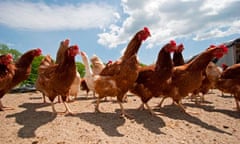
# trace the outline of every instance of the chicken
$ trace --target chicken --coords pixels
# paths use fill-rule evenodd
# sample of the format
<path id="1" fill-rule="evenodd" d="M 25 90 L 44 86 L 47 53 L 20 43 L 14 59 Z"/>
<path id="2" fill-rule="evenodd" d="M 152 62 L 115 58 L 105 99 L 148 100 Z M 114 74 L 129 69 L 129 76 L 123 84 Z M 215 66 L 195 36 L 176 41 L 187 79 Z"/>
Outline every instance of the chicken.
<path id="1" fill-rule="evenodd" d="M 75 100 L 76 99 L 78 92 L 79 94 L 80 86 L 80 75 L 78 71 L 76 71 L 76 76 L 72 85 L 71 86 L 69 93 L 68 101 L 70 101 L 70 96 L 74 96 Z M 50 66 L 48 65 L 53 65 L 55 64 L 53 60 L 50 55 L 46 55 L 42 60 L 40 64 L 40 67 L 42 68 Z M 39 79 L 37 79 L 35 83 L 35 85 L 36 89 L 40 91 L 42 93 L 43 97 L 43 103 L 46 103 L 46 97 L 45 99 L 46 95 L 42 92 L 44 91 L 40 89 L 42 88 L 39 86 Z M 58 101 L 60 104 L 61 100 L 60 96 L 58 96 L 58 97 Z M 38 73 L 41 73 L 41 70 L 40 68 Z"/>
<path id="2" fill-rule="evenodd" d="M 85 53 L 81 52 L 81 55 L 83 63 L 85 67 L 85 71 L 84 80 L 80 83 L 82 84 L 82 88 L 80 89 L 85 90 L 87 90 L 87 95 L 89 91 L 89 90 L 93 91 L 94 96 L 95 96 L 94 81 L 94 76 L 88 60 L 88 56 Z"/>
<path id="3" fill-rule="evenodd" d="M 177 49 L 175 41 L 170 41 L 169 43 L 163 46 L 160 51 L 155 65 L 146 66 L 139 68 L 139 74 L 133 88 L 130 89 L 130 92 L 137 95 L 141 98 L 142 104 L 140 107 L 140 109 L 144 108 L 144 105 L 146 105 L 151 114 L 155 114 L 147 103 L 152 97 L 156 97 L 161 95 L 162 93 L 161 88 L 165 85 L 167 80 L 171 77 L 172 73 L 173 65 L 170 53 L 175 51 Z"/>
<path id="4" fill-rule="evenodd" d="M 10 66 L 6 68 L 8 72 L 6 72 L 4 77 L 0 78 L 5 81 L 3 86 L 2 87 L 1 85 L 0 94 L 0 99 L 10 90 L 21 82 L 27 79 L 29 76 L 31 72 L 31 65 L 33 60 L 36 56 L 40 56 L 42 52 L 41 53 L 41 49 L 37 48 L 37 49 L 30 50 L 24 53 L 14 64 L 14 66 Z M 12 109 L 10 108 L 4 107 L 1 103 L 0 106 L 0 110 L 4 111 L 4 108 L 8 109 Z M 4 80 L 9 79 L 6 81 Z M 1 84 L 2 85 L 2 81 Z"/>
<path id="5" fill-rule="evenodd" d="M 240 102 L 240 79 L 239 75 L 240 69 L 240 64 L 235 64 L 231 66 L 230 66 L 222 72 L 221 76 L 217 82 L 216 87 L 218 89 L 222 91 L 222 92 L 229 93 L 233 95 L 236 103 L 237 110 L 240 111 L 239 100 Z"/>
<path id="6" fill-rule="evenodd" d="M 62 99 L 64 105 L 66 109 L 65 113 L 73 114 L 68 105 L 66 102 L 66 99 L 69 93 L 70 88 L 76 76 L 76 71 L 75 56 L 79 53 L 79 49 L 77 45 L 69 46 L 69 41 L 67 38 L 66 40 L 61 42 L 60 48 L 58 50 L 58 54 L 60 51 L 61 55 L 59 63 L 43 67 L 40 64 L 39 68 L 38 79 L 39 83 L 38 84 L 41 89 L 49 99 L 51 102 L 53 113 L 57 113 L 53 103 L 56 96 L 60 95 Z"/>
<path id="7" fill-rule="evenodd" d="M 173 74 L 171 78 L 163 91 L 163 95 L 166 96 L 171 97 L 176 104 L 185 112 L 185 108 L 182 106 L 181 102 L 182 98 L 183 98 L 196 89 L 200 87 L 203 79 L 203 72 L 206 68 L 210 61 L 214 58 L 220 58 L 225 54 L 226 54 L 228 49 L 227 49 L 225 45 L 214 46 L 212 45 L 195 58 L 188 63 L 187 63 L 183 65 L 174 67 L 173 72 Z"/>
<path id="8" fill-rule="evenodd" d="M 100 58 L 95 55 L 94 54 L 90 60 L 92 65 L 92 71 L 94 75 L 96 75 L 100 74 L 102 70 L 103 70 L 105 66 Z"/>
<path id="9" fill-rule="evenodd" d="M 221 76 L 221 78 L 226 79 L 240 79 L 240 74 L 239 76 L 240 72 L 240 63 L 236 64 L 235 64 L 226 68 L 223 72 Z"/>
<path id="10" fill-rule="evenodd" d="M 144 29 L 137 32 L 128 45 L 122 57 L 118 60 L 109 65 L 106 66 L 99 75 L 94 75 L 94 87 L 95 91 L 98 95 L 97 103 L 95 108 L 96 112 L 100 112 L 99 108 L 100 100 L 105 97 L 108 96 L 114 97 L 116 96 L 121 109 L 121 113 L 123 117 L 124 116 L 128 117 L 131 116 L 127 114 L 124 109 L 122 104 L 124 95 L 128 92 L 129 88 L 131 88 L 136 80 L 138 75 L 138 72 L 137 67 L 138 69 L 137 53 L 142 43 L 142 41 L 146 40 L 150 35 L 149 29 L 145 27 Z M 82 52 L 81 54 L 84 56 L 86 54 Z"/>
<path id="11" fill-rule="evenodd" d="M 184 49 L 184 45 L 182 44 L 180 44 L 176 47 L 178 47 L 174 52 L 173 56 L 173 60 L 171 61 L 173 61 L 173 65 L 175 66 L 179 66 L 185 64 L 184 59 L 182 53 L 182 52 Z M 158 107 L 162 107 L 161 106 L 163 102 L 168 96 L 162 96 L 164 95 L 160 96 L 163 97 L 158 106 Z"/>
<path id="12" fill-rule="evenodd" d="M 92 65 L 91 64 L 92 68 L 91 66 L 93 74 L 94 75 L 99 75 L 101 72 L 105 67 L 105 66 L 100 58 L 95 55 L 94 54 L 90 60 Z M 112 63 L 111 59 L 106 65 L 110 65 Z M 93 94 L 95 98 L 95 93 L 93 90 Z M 105 97 L 105 101 L 107 101 L 107 97 Z"/>
<path id="13" fill-rule="evenodd" d="M 222 63 L 221 67 L 218 67 L 221 72 L 222 73 L 226 68 L 227 70 L 228 65 L 224 63 Z M 224 92 L 222 90 L 221 92 L 221 96 L 223 97 L 224 96 Z M 231 95 L 232 97 L 232 94 Z"/>
<path id="14" fill-rule="evenodd" d="M 209 80 L 211 83 L 210 87 L 211 89 L 215 88 L 215 85 L 217 81 L 221 75 L 222 72 L 221 72 L 219 68 L 215 63 L 211 62 L 210 62 L 207 67 L 206 70 L 206 75 Z"/>
<path id="15" fill-rule="evenodd" d="M 49 66 L 49 65 L 53 65 L 54 63 L 54 62 L 50 55 L 46 55 L 42 60 L 40 64 L 40 66 L 41 68 L 45 68 Z M 43 103 L 46 103 L 46 97 L 45 99 L 46 95 L 45 94 L 39 85 L 39 79 L 37 79 L 35 83 L 36 90 L 40 91 L 42 93 L 43 97 Z M 38 73 L 41 73 L 41 69 L 39 69 L 38 68 Z"/>
<path id="16" fill-rule="evenodd" d="M 13 64 L 12 65 L 13 58 L 11 54 L 5 54 L 0 56 L 0 91 L 1 93 L 5 91 L 3 90 L 6 89 L 8 87 L 9 83 L 9 81 L 11 81 L 15 73 L 15 68 Z M 0 100 L 0 110 L 3 111 L 4 109 L 8 109 L 8 108 L 2 105 L 1 98 Z"/>
<path id="17" fill-rule="evenodd" d="M 92 66 L 92 68 L 91 68 L 88 66 L 89 64 L 86 60 L 84 61 L 83 62 L 85 66 L 85 69 L 89 68 L 89 70 L 86 70 L 86 75 L 85 73 L 84 79 L 81 83 L 82 87 L 81 85 L 81 90 L 86 90 L 87 94 L 87 97 L 90 90 L 93 91 L 93 95 L 95 98 L 95 94 L 93 81 L 94 83 L 93 79 L 93 75 L 97 75 L 100 74 L 100 73 L 105 66 L 100 58 L 95 55 L 92 55 L 94 56 L 90 59 Z"/>

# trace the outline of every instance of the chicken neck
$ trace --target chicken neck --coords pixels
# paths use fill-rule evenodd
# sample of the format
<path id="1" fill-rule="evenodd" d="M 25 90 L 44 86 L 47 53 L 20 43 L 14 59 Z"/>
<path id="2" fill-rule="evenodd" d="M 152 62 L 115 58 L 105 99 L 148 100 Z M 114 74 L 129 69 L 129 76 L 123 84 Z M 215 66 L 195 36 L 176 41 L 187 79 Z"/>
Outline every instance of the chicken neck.
<path id="1" fill-rule="evenodd" d="M 142 40 L 139 39 L 138 36 L 140 33 L 139 31 L 132 39 L 127 46 L 127 47 L 122 58 L 123 59 L 127 59 L 131 57 L 132 55 L 137 54 L 138 51 L 141 45 L 142 41 Z"/>

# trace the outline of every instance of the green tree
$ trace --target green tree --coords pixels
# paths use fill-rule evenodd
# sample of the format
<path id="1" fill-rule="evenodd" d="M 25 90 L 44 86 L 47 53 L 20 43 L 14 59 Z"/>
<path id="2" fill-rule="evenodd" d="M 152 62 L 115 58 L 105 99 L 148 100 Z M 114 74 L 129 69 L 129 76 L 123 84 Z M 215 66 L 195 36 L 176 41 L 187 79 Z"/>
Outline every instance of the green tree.
<path id="1" fill-rule="evenodd" d="M 76 66 L 78 71 L 79 72 L 81 77 L 83 77 L 85 74 L 85 68 L 84 64 L 80 62 L 76 62 Z"/>
<path id="2" fill-rule="evenodd" d="M 13 57 L 14 60 L 16 60 L 23 54 L 18 51 L 18 50 L 10 48 L 5 44 L 0 44 L 0 54 L 4 54 L 11 53 Z"/>

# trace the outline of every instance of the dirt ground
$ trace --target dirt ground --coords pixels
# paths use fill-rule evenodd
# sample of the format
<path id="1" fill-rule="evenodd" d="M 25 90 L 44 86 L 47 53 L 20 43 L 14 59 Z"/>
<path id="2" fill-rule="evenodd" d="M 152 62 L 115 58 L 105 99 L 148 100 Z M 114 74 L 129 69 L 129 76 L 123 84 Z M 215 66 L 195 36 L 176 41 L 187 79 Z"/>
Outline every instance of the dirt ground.
<path id="1" fill-rule="evenodd" d="M 240 140 L 240 113 L 234 110 L 235 102 L 233 98 L 228 94 L 222 96 L 218 90 L 214 90 L 205 97 L 205 102 L 201 105 L 197 105 L 188 99 L 184 99 L 183 103 L 187 108 L 189 115 L 184 113 L 176 106 L 171 104 L 171 99 L 167 99 L 164 103 L 164 108 L 156 108 L 161 98 L 153 98 L 149 103 L 156 113 L 156 117 L 151 115 L 148 110 L 141 111 L 137 109 L 141 103 L 139 97 L 130 95 L 128 98 L 128 102 L 124 103 L 124 107 L 128 113 L 132 115 L 133 119 L 120 118 L 120 108 L 118 103 L 116 103 L 115 98 L 106 102 L 103 101 L 100 105 L 100 108 L 103 113 L 95 113 L 95 99 L 91 96 L 86 97 L 85 93 L 81 93 L 74 102 L 69 103 L 70 108 L 76 113 L 74 116 L 66 115 L 56 115 L 52 114 L 52 110 L 49 103 L 43 103 L 41 93 L 37 92 L 10 94 L 5 95 L 2 99 L 3 104 L 12 107 L 16 109 L 0 112 L 0 119 L 1 123 L 0 132 L 0 140 L 1 144 L 79 144 L 165 144 L 225 144 L 237 144 Z M 57 111 L 65 111 L 63 103 L 57 103 L 56 106 Z"/>

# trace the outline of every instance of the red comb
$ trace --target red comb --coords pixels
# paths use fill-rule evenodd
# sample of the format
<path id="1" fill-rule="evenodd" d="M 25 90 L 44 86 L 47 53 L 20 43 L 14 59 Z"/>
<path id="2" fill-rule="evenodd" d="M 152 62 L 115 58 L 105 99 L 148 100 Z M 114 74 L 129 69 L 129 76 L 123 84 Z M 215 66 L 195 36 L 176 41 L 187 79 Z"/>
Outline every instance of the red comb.
<path id="1" fill-rule="evenodd" d="M 222 67 L 228 66 L 224 63 L 222 63 Z"/>
<path id="2" fill-rule="evenodd" d="M 144 31 L 148 33 L 149 36 L 151 36 L 150 30 L 146 27 L 144 27 Z"/>
<path id="3" fill-rule="evenodd" d="M 9 59 L 13 59 L 13 58 L 12 54 L 8 54 L 5 56 Z"/>
<path id="4" fill-rule="evenodd" d="M 76 44 L 72 46 L 75 48 L 78 48 L 79 49 L 78 45 Z"/>
<path id="5" fill-rule="evenodd" d="M 150 33 L 149 29 L 146 27 L 144 27 L 144 31 L 146 31 Z"/>
<path id="6" fill-rule="evenodd" d="M 217 47 L 215 45 L 211 45 L 208 47 L 212 48 Z"/>
<path id="7" fill-rule="evenodd" d="M 39 48 L 35 49 L 40 53 L 43 51 Z"/>
<path id="8" fill-rule="evenodd" d="M 182 48 L 181 49 L 184 47 L 182 43 L 179 45 L 178 44 L 178 48 Z"/>
<path id="9" fill-rule="evenodd" d="M 172 46 L 176 46 L 176 42 L 173 40 L 172 40 L 168 43 L 171 44 Z"/>
<path id="10" fill-rule="evenodd" d="M 181 42 L 181 44 L 179 44 L 176 51 L 178 52 L 182 52 L 184 50 L 184 46 Z"/>
<path id="11" fill-rule="evenodd" d="M 226 53 L 228 52 L 228 47 L 227 49 L 226 45 L 222 44 L 218 46 L 220 47 L 218 48 L 222 48 L 223 52 Z"/>

